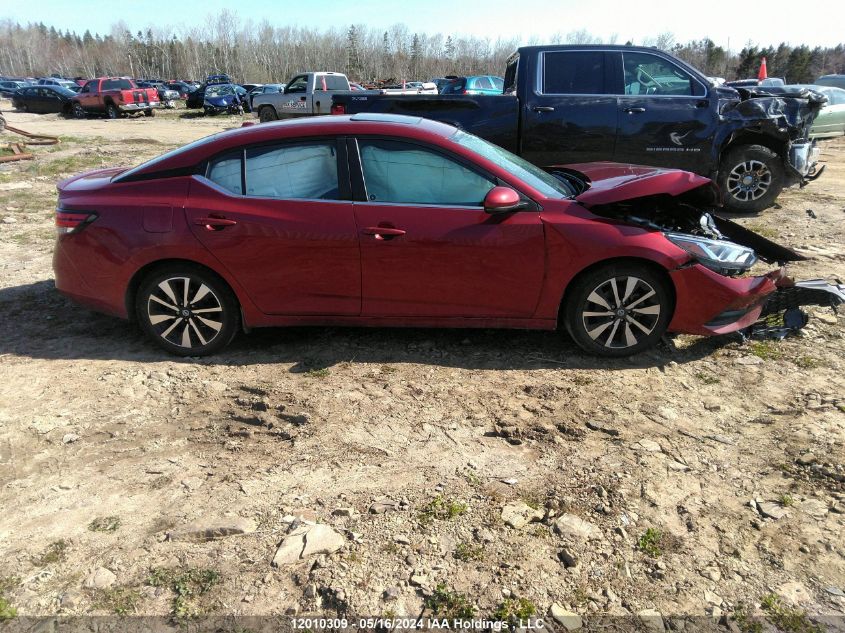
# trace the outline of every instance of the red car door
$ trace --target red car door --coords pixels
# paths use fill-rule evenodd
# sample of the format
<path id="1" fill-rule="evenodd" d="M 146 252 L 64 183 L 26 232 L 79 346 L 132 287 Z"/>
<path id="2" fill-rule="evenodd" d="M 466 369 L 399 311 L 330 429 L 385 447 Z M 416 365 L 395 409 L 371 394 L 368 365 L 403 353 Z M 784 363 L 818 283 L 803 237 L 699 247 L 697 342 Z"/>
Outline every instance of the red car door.
<path id="1" fill-rule="evenodd" d="M 211 161 L 204 176 L 194 176 L 186 209 L 187 219 L 195 235 L 238 281 L 261 311 L 268 314 L 331 315 L 358 315 L 360 311 L 360 257 L 352 201 L 339 199 L 336 141 L 298 142 L 238 150 Z"/>
<path id="2" fill-rule="evenodd" d="M 405 141 L 360 139 L 359 144 L 360 170 L 353 169 L 354 177 L 363 178 L 365 202 L 355 202 L 355 218 L 360 236 L 362 276 L 362 316 L 457 317 L 497 317 L 528 318 L 534 315 L 544 276 L 544 230 L 537 211 L 523 211 L 504 216 L 493 216 L 484 212 L 482 202 L 486 193 L 496 184 L 490 177 L 435 149 Z"/>

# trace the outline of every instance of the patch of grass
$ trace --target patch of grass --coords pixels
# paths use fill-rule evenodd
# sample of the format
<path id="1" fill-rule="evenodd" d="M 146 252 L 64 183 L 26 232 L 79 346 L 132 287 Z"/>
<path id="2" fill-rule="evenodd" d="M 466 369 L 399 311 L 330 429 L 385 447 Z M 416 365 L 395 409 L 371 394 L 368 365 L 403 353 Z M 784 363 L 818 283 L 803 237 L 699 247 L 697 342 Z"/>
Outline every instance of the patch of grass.
<path id="1" fill-rule="evenodd" d="M 54 177 L 64 174 L 72 174 L 90 170 L 105 166 L 106 164 L 103 156 L 95 153 L 87 153 L 48 160 L 35 161 L 27 165 L 26 170 L 27 173 L 35 176 L 49 176 Z"/>
<path id="2" fill-rule="evenodd" d="M 779 360 L 783 358 L 783 352 L 775 341 L 755 341 L 750 344 L 750 350 L 751 354 L 765 360 Z"/>
<path id="3" fill-rule="evenodd" d="M 778 503 L 785 507 L 789 507 L 794 505 L 794 499 L 790 495 L 786 494 L 781 494 L 778 498 Z"/>
<path id="4" fill-rule="evenodd" d="M 771 227 L 758 224 L 751 224 L 744 227 L 749 230 L 754 232 L 766 238 L 775 239 L 779 237 L 779 232 L 772 228 Z"/>
<path id="5" fill-rule="evenodd" d="M 720 378 L 712 374 L 703 371 L 695 372 L 695 376 L 702 384 L 707 385 L 719 384 L 722 380 Z"/>
<path id="6" fill-rule="evenodd" d="M 108 516 L 106 517 L 96 517 L 88 526 L 88 530 L 95 532 L 114 532 L 121 526 L 121 519 L 117 516 Z"/>
<path id="7" fill-rule="evenodd" d="M 0 577 L 0 623 L 13 619 L 17 616 L 17 609 L 13 607 L 4 594 L 20 585 L 20 577 L 6 576 L 8 577 Z"/>
<path id="8" fill-rule="evenodd" d="M 475 614 L 475 609 L 466 596 L 457 592 L 451 590 L 444 584 L 438 584 L 431 596 L 425 600 L 425 606 L 431 611 L 433 616 L 450 620 L 468 620 L 473 618 Z"/>
<path id="9" fill-rule="evenodd" d="M 68 545 L 67 541 L 62 539 L 51 543 L 40 557 L 33 558 L 32 562 L 37 566 L 41 566 L 66 561 Z"/>
<path id="10" fill-rule="evenodd" d="M 520 624 L 536 614 L 537 610 L 533 602 L 525 598 L 505 599 L 498 607 L 492 616 L 494 620 L 508 623 L 510 630 L 516 630 Z"/>
<path id="11" fill-rule="evenodd" d="M 761 622 L 750 615 L 746 606 L 740 603 L 737 606 L 731 618 L 742 633 L 763 633 L 763 627 Z"/>
<path id="12" fill-rule="evenodd" d="M 119 616 L 124 616 L 128 614 L 136 612 L 138 603 L 141 599 L 141 595 L 137 589 L 126 586 L 118 586 L 100 590 L 94 601 L 94 608 L 109 611 Z"/>
<path id="13" fill-rule="evenodd" d="M 811 369 L 815 369 L 822 366 L 822 362 L 814 357 L 808 356 L 801 356 L 797 358 L 791 360 L 799 368 L 807 370 Z"/>
<path id="14" fill-rule="evenodd" d="M 454 553 L 454 557 L 459 560 L 466 562 L 476 561 L 480 561 L 484 559 L 484 550 L 481 546 L 476 546 L 470 543 L 464 542 L 458 544 Z"/>
<path id="15" fill-rule="evenodd" d="M 481 478 L 476 474 L 476 472 L 470 469 L 464 471 L 463 475 L 468 484 L 473 487 L 477 487 L 481 486 L 482 482 Z"/>
<path id="16" fill-rule="evenodd" d="M 396 373 L 399 369 L 395 367 L 390 365 L 381 365 L 380 370 L 381 374 L 386 374 L 384 375 Z"/>
<path id="17" fill-rule="evenodd" d="M 644 534 L 639 537 L 637 544 L 638 548 L 653 558 L 657 558 L 662 554 L 661 543 L 663 539 L 663 535 L 661 531 L 654 528 L 648 528 Z"/>
<path id="18" fill-rule="evenodd" d="M 201 604 L 201 598 L 206 595 L 217 585 L 221 582 L 221 575 L 217 570 L 196 568 L 180 569 L 154 568 L 150 573 L 148 584 L 154 587 L 164 587 L 170 589 L 174 594 L 171 609 L 171 614 L 175 621 L 182 621 L 200 616 L 205 611 Z"/>
<path id="19" fill-rule="evenodd" d="M 822 633 L 826 630 L 820 626 L 813 623 L 807 618 L 806 613 L 802 610 L 784 605 L 779 597 L 774 594 L 769 594 L 761 600 L 761 606 L 767 614 L 767 618 L 775 626 L 777 630 L 787 633 Z"/>
<path id="20" fill-rule="evenodd" d="M 320 379 L 328 377 L 330 374 L 329 368 L 321 368 L 319 369 L 309 369 L 305 374 L 310 378 L 316 378 Z"/>
<path id="21" fill-rule="evenodd" d="M 420 511 L 419 518 L 422 522 L 427 523 L 433 520 L 444 520 L 453 519 L 465 513 L 468 505 L 451 499 L 445 499 L 441 496 L 437 496 L 424 506 Z"/>

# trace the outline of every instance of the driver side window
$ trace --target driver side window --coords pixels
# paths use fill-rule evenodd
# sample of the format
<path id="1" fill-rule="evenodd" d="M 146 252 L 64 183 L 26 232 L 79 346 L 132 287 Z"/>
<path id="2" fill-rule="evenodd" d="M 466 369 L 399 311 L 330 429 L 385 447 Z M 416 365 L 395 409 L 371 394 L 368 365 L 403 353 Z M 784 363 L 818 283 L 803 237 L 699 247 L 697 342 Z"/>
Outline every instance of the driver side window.
<path id="1" fill-rule="evenodd" d="M 647 53 L 625 52 L 623 56 L 625 95 L 663 95 L 686 96 L 700 96 L 704 94 L 703 87 L 687 73 L 673 64 L 659 57 Z"/>
<path id="2" fill-rule="evenodd" d="M 305 93 L 307 90 L 307 76 L 302 75 L 294 78 L 288 85 L 285 90 L 285 93 Z"/>
<path id="3" fill-rule="evenodd" d="M 482 206 L 485 196 L 497 184 L 490 179 L 439 153 L 411 143 L 389 140 L 363 140 L 359 142 L 360 155 L 368 200 L 374 202 L 452 206 Z"/>

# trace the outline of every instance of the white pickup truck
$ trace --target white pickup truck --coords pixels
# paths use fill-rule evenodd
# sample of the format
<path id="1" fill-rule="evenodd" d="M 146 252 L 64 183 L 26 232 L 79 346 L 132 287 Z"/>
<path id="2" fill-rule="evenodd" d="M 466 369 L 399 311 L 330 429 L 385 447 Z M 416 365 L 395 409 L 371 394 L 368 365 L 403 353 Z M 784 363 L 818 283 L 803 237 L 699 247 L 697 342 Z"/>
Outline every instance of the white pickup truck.
<path id="1" fill-rule="evenodd" d="M 266 122 L 303 116 L 330 114 L 333 95 L 351 93 L 356 95 L 375 94 L 404 95 L 437 94 L 436 84 L 430 83 L 410 82 L 404 87 L 362 91 L 351 89 L 347 76 L 341 73 L 329 72 L 311 72 L 297 75 L 290 80 L 282 92 L 257 94 L 253 98 L 252 109 L 261 122 Z"/>
<path id="2" fill-rule="evenodd" d="M 261 122 L 304 116 L 330 114 L 333 94 L 346 93 L 351 91 L 348 79 L 345 74 L 332 72 L 310 72 L 294 76 L 281 93 L 268 93 L 256 95 L 253 100 L 253 109 Z"/>

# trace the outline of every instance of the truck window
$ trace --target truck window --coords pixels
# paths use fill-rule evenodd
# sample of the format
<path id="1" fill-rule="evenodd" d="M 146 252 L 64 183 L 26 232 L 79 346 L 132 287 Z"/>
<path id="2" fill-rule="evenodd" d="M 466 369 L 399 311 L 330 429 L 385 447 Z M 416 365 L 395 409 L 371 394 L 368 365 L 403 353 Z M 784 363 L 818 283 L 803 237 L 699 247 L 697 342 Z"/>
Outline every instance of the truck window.
<path id="1" fill-rule="evenodd" d="M 680 68 L 668 61 L 651 54 L 635 52 L 624 52 L 623 57 L 625 95 L 673 95 L 700 96 L 704 94 L 704 89 L 701 84 Z"/>
<path id="2" fill-rule="evenodd" d="M 519 59 L 519 54 L 514 54 L 508 61 L 504 79 L 503 92 L 508 93 L 515 92 L 517 87 L 517 75 Z"/>
<path id="3" fill-rule="evenodd" d="M 562 95 L 581 94 L 605 94 L 605 53 L 600 51 L 562 51 L 543 53 L 543 94 L 558 94 Z"/>
<path id="4" fill-rule="evenodd" d="M 107 80 L 103 80 L 101 88 L 102 91 L 113 90 L 131 90 L 132 86 L 131 82 L 127 79 L 109 79 Z"/>
<path id="5" fill-rule="evenodd" d="M 294 77 L 285 89 L 285 93 L 304 93 L 307 91 L 307 87 L 308 79 L 306 75 L 299 75 L 301 76 Z"/>
<path id="6" fill-rule="evenodd" d="M 331 91 L 348 91 L 349 89 L 348 83 L 343 76 L 335 75 L 325 75 L 324 77 L 326 85 L 326 90 Z M 321 83 L 318 79 L 318 84 Z"/>
<path id="7" fill-rule="evenodd" d="M 339 197 L 335 140 L 330 141 L 292 144 L 282 146 L 247 149 L 246 155 L 245 172 L 247 187 L 247 195 L 279 199 L 318 199 L 337 200 Z"/>
<path id="8" fill-rule="evenodd" d="M 496 185 L 493 181 L 434 151 L 407 142 L 388 140 L 360 141 L 360 153 L 368 200 L 374 202 L 480 207 L 488 191 Z"/>

